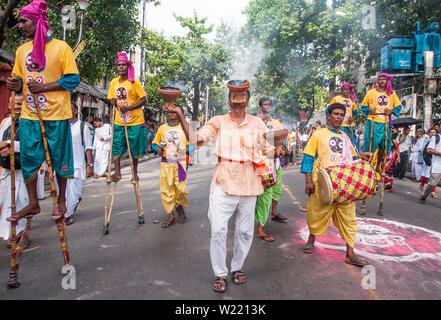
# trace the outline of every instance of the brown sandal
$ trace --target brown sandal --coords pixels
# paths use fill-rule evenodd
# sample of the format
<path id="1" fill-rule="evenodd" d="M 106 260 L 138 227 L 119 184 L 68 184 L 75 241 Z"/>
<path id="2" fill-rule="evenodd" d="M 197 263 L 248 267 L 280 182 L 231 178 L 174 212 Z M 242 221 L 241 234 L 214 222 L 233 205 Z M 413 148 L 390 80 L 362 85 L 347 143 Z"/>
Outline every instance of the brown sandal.
<path id="1" fill-rule="evenodd" d="M 245 283 L 247 280 L 245 274 L 243 270 L 239 270 L 232 273 L 232 277 L 234 284 L 239 285 Z M 241 280 L 239 280 L 239 277 L 243 277 L 243 279 Z"/>
<path id="2" fill-rule="evenodd" d="M 226 279 L 225 277 L 217 277 L 212 287 L 214 291 L 221 293 L 223 293 L 225 292 L 227 288 L 227 284 Z M 223 289 L 221 289 L 215 286 L 215 284 L 219 284 L 223 285 Z"/>
<path id="3" fill-rule="evenodd" d="M 174 217 L 173 219 L 166 222 L 162 223 L 162 227 L 165 228 L 167 228 L 174 224 L 175 224 L 176 221 Z"/>

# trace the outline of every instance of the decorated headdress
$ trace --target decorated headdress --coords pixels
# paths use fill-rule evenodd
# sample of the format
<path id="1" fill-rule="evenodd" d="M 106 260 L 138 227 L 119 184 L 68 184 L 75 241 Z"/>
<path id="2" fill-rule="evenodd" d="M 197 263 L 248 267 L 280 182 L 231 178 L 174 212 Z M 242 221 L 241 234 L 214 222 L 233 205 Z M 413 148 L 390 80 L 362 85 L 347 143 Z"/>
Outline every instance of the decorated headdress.
<path id="1" fill-rule="evenodd" d="M 344 82 L 341 87 L 341 90 L 346 89 L 344 88 L 350 89 L 350 97 L 354 102 L 356 99 L 356 97 L 353 89 L 355 88 L 355 85 L 353 85 L 348 82 Z"/>
<path id="2" fill-rule="evenodd" d="M 394 77 L 393 75 L 389 75 L 388 73 L 380 73 L 377 77 L 377 79 L 381 77 L 385 77 L 387 79 L 387 83 L 386 92 L 389 96 L 390 95 L 393 93 L 393 90 L 391 82 Z"/>
<path id="3" fill-rule="evenodd" d="M 134 71 L 133 62 L 130 60 L 129 60 L 126 52 L 122 51 L 123 52 L 120 52 L 116 61 L 116 65 L 119 62 L 123 62 L 127 64 L 128 66 L 128 80 L 132 82 L 134 82 Z"/>
<path id="4" fill-rule="evenodd" d="M 46 63 L 45 52 L 45 45 L 47 38 L 47 34 L 49 23 L 47 19 L 47 3 L 43 0 L 35 0 L 24 7 L 20 10 L 19 15 L 28 19 L 37 24 L 36 29 L 31 59 L 32 62 L 37 64 L 41 67 L 44 67 Z"/>
<path id="5" fill-rule="evenodd" d="M 227 83 L 227 85 L 229 89 L 232 93 L 233 94 L 232 99 L 231 101 L 235 103 L 241 103 L 246 102 L 248 96 L 247 91 L 250 87 L 250 83 L 246 80 L 232 80 Z"/>

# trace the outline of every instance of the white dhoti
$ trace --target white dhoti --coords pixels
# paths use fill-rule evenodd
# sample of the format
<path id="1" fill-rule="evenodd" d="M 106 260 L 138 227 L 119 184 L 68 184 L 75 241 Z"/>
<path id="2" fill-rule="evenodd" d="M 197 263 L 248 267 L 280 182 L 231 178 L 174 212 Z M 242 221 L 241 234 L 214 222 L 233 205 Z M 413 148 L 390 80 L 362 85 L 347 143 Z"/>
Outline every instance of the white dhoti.
<path id="1" fill-rule="evenodd" d="M 245 260 L 252 244 L 254 231 L 254 214 L 256 202 L 256 196 L 234 196 L 224 193 L 221 186 L 218 183 L 214 188 L 213 193 L 210 194 L 208 216 L 211 226 L 210 256 L 213 270 L 216 277 L 224 277 L 228 275 L 228 270 L 226 264 L 226 244 L 228 228 L 228 222 L 232 215 L 236 212 L 233 255 L 231 265 L 231 271 L 237 271 L 242 269 Z"/>
<path id="2" fill-rule="evenodd" d="M 100 178 L 105 173 L 108 167 L 109 155 L 109 150 L 101 149 L 97 149 L 95 154 L 94 167 L 94 173 L 98 175 Z"/>
<path id="3" fill-rule="evenodd" d="M 38 170 L 37 175 L 37 196 L 39 200 L 43 200 L 45 198 L 44 193 L 45 189 L 44 191 L 45 175 L 46 171 L 43 171 L 43 173 L 40 173 L 40 170 Z"/>
<path id="4" fill-rule="evenodd" d="M 82 192 L 84 180 L 80 178 L 75 178 L 73 179 L 68 179 L 67 181 L 66 192 L 66 201 L 67 211 L 65 215 L 66 218 L 72 215 L 82 195 Z"/>
<path id="5" fill-rule="evenodd" d="M 10 170 L 4 168 L 0 178 L 0 205 L 1 209 L 0 226 L 0 238 L 6 240 L 10 239 L 11 235 L 11 224 L 9 221 L 5 220 L 11 216 L 11 181 Z M 15 175 L 16 176 L 15 181 L 16 193 L 15 191 L 16 211 L 17 212 L 22 209 L 29 204 L 29 198 L 25 183 L 23 179 L 22 170 L 16 170 Z M 23 231 L 26 225 L 27 219 L 20 219 L 16 228 L 16 235 Z"/>

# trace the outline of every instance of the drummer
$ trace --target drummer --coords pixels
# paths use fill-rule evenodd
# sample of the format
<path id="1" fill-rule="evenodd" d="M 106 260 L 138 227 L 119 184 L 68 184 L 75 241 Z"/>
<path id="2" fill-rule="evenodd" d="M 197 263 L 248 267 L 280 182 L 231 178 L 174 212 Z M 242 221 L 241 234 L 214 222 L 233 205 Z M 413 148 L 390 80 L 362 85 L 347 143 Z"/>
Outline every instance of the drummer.
<path id="1" fill-rule="evenodd" d="M 336 205 L 329 205 L 322 202 L 319 196 L 318 187 L 318 173 L 320 169 L 350 162 L 356 153 L 354 147 L 351 143 L 349 138 L 340 128 L 345 117 L 346 109 L 344 105 L 339 103 L 334 103 L 329 106 L 328 111 L 327 123 L 328 127 L 316 131 L 311 137 L 304 151 L 304 155 L 302 163 L 301 172 L 305 174 L 305 192 L 309 197 L 307 204 L 307 223 L 309 228 L 310 234 L 304 250 L 305 253 L 310 254 L 314 252 L 314 244 L 316 236 L 321 236 L 325 233 L 332 217 L 334 225 L 338 228 L 341 238 L 345 240 L 346 244 L 346 263 L 362 267 L 370 262 L 356 255 L 354 251 L 354 243 L 356 238 L 357 230 L 356 215 L 355 210 L 356 206 L 354 202 Z M 369 161 L 372 155 L 371 153 L 365 153 L 360 155 L 363 160 Z"/>

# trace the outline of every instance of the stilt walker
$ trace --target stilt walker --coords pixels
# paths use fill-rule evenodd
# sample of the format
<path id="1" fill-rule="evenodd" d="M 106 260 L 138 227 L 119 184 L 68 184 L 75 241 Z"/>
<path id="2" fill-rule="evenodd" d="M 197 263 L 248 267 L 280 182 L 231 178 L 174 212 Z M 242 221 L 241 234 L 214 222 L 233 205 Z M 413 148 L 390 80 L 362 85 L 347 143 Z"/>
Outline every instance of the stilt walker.
<path id="1" fill-rule="evenodd" d="M 377 215 L 383 216 L 384 193 L 385 187 L 385 167 L 387 156 L 390 152 L 391 140 L 389 121 L 392 114 L 399 117 L 401 110 L 401 103 L 398 97 L 392 87 L 391 81 L 394 77 L 386 73 L 380 73 L 377 77 L 377 82 L 375 87 L 368 91 L 360 107 L 363 113 L 368 116 L 368 121 L 366 125 L 370 125 L 371 130 L 365 132 L 365 140 L 364 151 L 367 151 L 367 143 L 369 143 L 369 151 L 374 154 L 372 163 L 378 162 L 374 166 L 381 176 L 382 182 L 380 188 L 380 203 Z M 363 202 L 360 214 L 365 214 L 365 205 Z M 384 143 L 384 151 L 383 148 L 382 143 Z M 381 155 L 382 151 L 385 154 Z"/>
<path id="2" fill-rule="evenodd" d="M 110 230 L 109 224 L 110 222 L 110 217 L 112 212 L 115 195 L 118 181 L 114 181 L 114 186 L 111 199 L 110 208 L 109 210 L 108 205 L 110 187 L 112 182 L 111 175 L 111 169 L 112 151 L 114 126 L 115 112 L 115 106 L 112 102 L 111 129 L 112 127 L 111 136 L 111 140 L 109 156 L 108 169 L 107 179 L 106 180 L 107 184 L 106 197 L 105 206 L 104 229 L 104 234 L 108 234 Z"/>
<path id="3" fill-rule="evenodd" d="M 116 61 L 116 70 L 120 77 L 112 79 L 109 88 L 107 97 L 111 102 L 113 107 L 117 109 L 113 124 L 111 154 L 114 160 L 115 168 L 115 174 L 109 178 L 116 183 L 122 178 L 121 174 L 120 163 L 121 156 L 128 152 L 132 176 L 131 184 L 133 183 L 138 212 L 138 224 L 144 224 L 144 220 L 143 209 L 139 185 L 139 178 L 137 174 L 138 159 L 142 157 L 145 151 L 145 147 L 147 138 L 147 131 L 144 122 L 144 116 L 142 108 L 147 103 L 146 94 L 139 80 L 134 77 L 134 68 L 132 63 L 125 52 L 120 52 Z M 108 224 L 110 217 L 111 209 L 106 215 L 105 228 L 104 233 L 109 233 Z M 108 197 L 106 201 L 108 208 Z M 116 190 L 116 184 L 113 189 Z M 111 208 L 113 204 L 112 199 Z"/>
<path id="4" fill-rule="evenodd" d="M 37 107 L 36 108 L 40 124 L 41 132 L 43 140 L 44 146 L 47 165 L 48 166 L 49 178 L 51 186 L 51 192 L 54 208 L 52 219 L 56 222 L 60 239 L 60 243 L 62 250 L 65 266 L 70 266 L 70 260 L 68 251 L 67 240 L 65 236 L 65 228 L 66 230 L 65 222 L 65 218 L 64 214 L 61 214 L 59 207 L 58 200 L 55 183 L 49 150 L 47 140 L 46 132 L 42 117 L 41 115 L 40 106 L 36 95 L 34 95 L 34 98 L 37 103 Z"/>
<path id="5" fill-rule="evenodd" d="M 21 139 L 20 164 L 29 197 L 29 204 L 18 212 L 14 209 L 14 215 L 6 219 L 13 223 L 23 218 L 27 219 L 27 228 L 30 227 L 30 217 L 37 214 L 41 211 L 38 199 L 35 176 L 42 163 L 46 160 L 50 178 L 54 208 L 52 218 L 57 224 L 65 265 L 70 265 L 64 222 L 66 180 L 74 175 L 72 144 L 69 120 L 72 116 L 70 94 L 80 83 L 79 73 L 73 55 L 73 51 L 66 42 L 48 36 L 49 21 L 47 19 L 47 3 L 43 0 L 34 0 L 19 10 L 18 27 L 28 40 L 16 49 L 13 71 L 15 76 L 6 78 L 6 87 L 12 91 L 22 91 L 24 98 L 24 106 L 21 111 L 20 122 L 20 130 L 23 136 L 30 137 Z M 55 168 L 61 192 L 58 199 L 55 188 L 54 175 Z M 13 269 L 17 269 L 17 260 Z M 16 258 L 21 256 L 20 250 Z"/>

